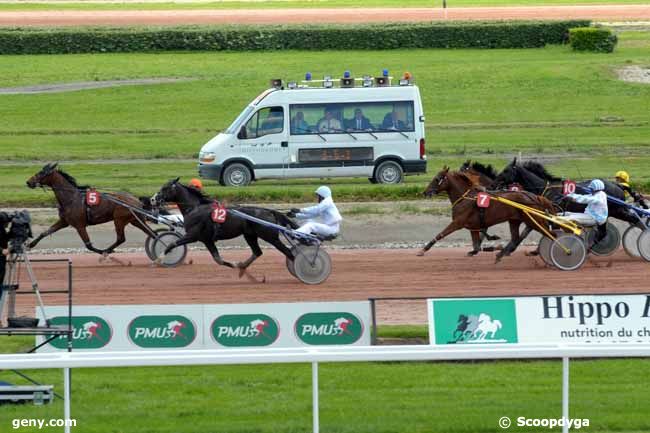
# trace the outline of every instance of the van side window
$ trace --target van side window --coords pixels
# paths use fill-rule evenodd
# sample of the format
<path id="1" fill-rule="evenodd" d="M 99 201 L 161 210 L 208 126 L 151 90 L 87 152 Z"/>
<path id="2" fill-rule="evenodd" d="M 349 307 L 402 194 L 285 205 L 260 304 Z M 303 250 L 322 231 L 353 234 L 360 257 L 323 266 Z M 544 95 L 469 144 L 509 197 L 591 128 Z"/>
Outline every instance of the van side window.
<path id="1" fill-rule="evenodd" d="M 313 134 L 360 133 L 367 132 L 375 133 L 400 131 L 405 132 L 415 132 L 414 113 L 414 106 L 413 101 L 381 101 L 379 102 L 340 103 L 330 104 L 296 104 L 290 106 L 290 134 L 295 135 Z"/>
<path id="2" fill-rule="evenodd" d="M 257 111 L 248 121 L 245 126 L 245 137 L 241 137 L 239 138 L 251 139 L 261 137 L 266 135 L 279 133 L 283 132 L 284 126 L 284 113 L 282 107 L 266 107 Z"/>

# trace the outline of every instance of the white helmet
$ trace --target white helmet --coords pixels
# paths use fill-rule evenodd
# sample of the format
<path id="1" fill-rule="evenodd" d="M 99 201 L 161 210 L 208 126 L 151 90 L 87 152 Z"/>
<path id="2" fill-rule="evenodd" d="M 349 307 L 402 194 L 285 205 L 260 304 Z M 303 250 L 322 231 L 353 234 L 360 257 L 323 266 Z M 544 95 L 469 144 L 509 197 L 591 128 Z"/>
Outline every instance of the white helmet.
<path id="1" fill-rule="evenodd" d="M 602 180 L 598 179 L 594 179 L 590 182 L 589 187 L 590 189 L 595 192 L 597 191 L 601 191 L 605 190 L 605 186 Z"/>
<path id="2" fill-rule="evenodd" d="M 327 198 L 332 196 L 332 194 L 330 188 L 326 186 L 321 186 L 314 192 L 323 198 Z"/>

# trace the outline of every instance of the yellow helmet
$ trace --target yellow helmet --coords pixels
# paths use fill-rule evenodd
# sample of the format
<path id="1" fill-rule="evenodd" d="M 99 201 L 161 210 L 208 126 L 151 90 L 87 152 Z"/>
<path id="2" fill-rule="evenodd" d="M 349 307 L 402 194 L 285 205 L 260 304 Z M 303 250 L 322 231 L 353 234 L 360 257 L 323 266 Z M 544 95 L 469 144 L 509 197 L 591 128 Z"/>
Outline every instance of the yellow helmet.
<path id="1" fill-rule="evenodd" d="M 623 180 L 625 183 L 629 183 L 630 179 L 630 178 L 629 174 L 625 171 L 617 171 L 615 175 L 616 178 L 619 179 Z"/>

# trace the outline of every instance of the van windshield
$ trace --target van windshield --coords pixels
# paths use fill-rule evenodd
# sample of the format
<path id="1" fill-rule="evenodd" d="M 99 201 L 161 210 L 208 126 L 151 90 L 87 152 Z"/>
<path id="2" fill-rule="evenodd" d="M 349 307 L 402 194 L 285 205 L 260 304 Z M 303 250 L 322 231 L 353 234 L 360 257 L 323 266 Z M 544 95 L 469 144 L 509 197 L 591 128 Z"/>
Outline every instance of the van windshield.
<path id="1" fill-rule="evenodd" d="M 250 114 L 254 110 L 254 106 L 247 106 L 225 131 L 226 134 L 237 134 L 241 124 Z"/>

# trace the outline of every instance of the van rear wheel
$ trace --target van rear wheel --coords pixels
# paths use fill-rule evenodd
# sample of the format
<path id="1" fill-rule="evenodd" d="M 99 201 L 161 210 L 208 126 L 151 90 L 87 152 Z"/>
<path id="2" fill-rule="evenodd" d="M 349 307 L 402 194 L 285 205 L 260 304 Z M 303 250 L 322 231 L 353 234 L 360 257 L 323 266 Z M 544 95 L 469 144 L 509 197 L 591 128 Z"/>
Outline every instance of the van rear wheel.
<path id="1" fill-rule="evenodd" d="M 376 168 L 374 177 L 377 183 L 386 184 L 397 184 L 401 182 L 403 177 L 403 171 L 401 165 L 394 161 L 384 161 Z"/>
<path id="2" fill-rule="evenodd" d="M 239 163 L 234 163 L 227 166 L 223 173 L 222 179 L 225 186 L 246 186 L 250 184 L 252 179 L 252 174 L 250 170 L 246 165 Z"/>

